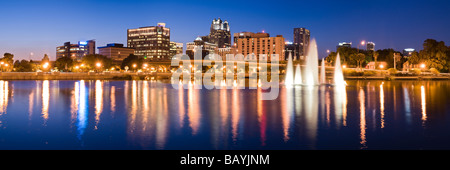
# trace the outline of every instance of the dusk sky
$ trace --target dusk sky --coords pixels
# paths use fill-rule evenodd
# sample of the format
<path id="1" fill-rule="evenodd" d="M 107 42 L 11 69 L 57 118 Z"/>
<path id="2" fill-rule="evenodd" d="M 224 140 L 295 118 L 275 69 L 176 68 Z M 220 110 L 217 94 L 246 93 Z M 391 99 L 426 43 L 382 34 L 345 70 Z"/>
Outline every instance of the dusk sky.
<path id="1" fill-rule="evenodd" d="M 210 25 L 213 19 L 218 17 L 229 22 L 232 34 L 243 31 L 259 32 L 263 30 L 272 36 L 281 35 L 288 41 L 293 41 L 293 28 L 304 27 L 311 31 L 311 37 L 316 39 L 318 44 L 320 58 L 325 57 L 327 49 L 335 52 L 337 43 L 344 41 L 353 42 L 354 46 L 363 40 L 375 42 L 376 49 L 393 48 L 398 51 L 408 48 L 422 49 L 422 44 L 425 39 L 432 38 L 450 45 L 450 1 L 446 0 L 347 0 L 343 1 L 333 0 L 309 0 L 287 1 L 283 0 L 271 1 L 262 0 L 254 1 L 233 0 L 221 1 L 186 1 L 102 0 L 1 0 L 0 5 L 0 54 L 7 52 L 13 53 L 16 59 L 29 59 L 31 52 L 35 54 L 31 59 L 40 60 L 46 52 L 54 61 L 57 47 L 68 41 L 74 43 L 85 40 L 95 39 L 97 47 L 104 46 L 108 43 L 121 43 L 126 44 L 126 29 L 155 25 L 159 22 L 165 22 L 171 30 L 171 41 L 186 43 L 191 42 L 197 37 L 209 34 Z"/>

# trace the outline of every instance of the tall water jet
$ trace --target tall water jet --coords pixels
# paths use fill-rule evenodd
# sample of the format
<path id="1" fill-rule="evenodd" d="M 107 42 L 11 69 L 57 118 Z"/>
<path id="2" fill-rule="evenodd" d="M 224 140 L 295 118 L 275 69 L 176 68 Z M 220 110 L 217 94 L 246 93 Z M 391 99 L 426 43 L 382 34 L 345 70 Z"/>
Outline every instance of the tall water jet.
<path id="1" fill-rule="evenodd" d="M 320 79 L 320 83 L 322 84 L 326 84 L 325 69 L 325 61 L 323 57 L 321 65 Z"/>
<path id="2" fill-rule="evenodd" d="M 289 53 L 288 61 L 287 65 L 285 81 L 285 85 L 288 86 L 292 86 L 294 82 L 292 81 L 294 81 L 294 77 L 293 73 L 294 75 L 293 64 L 292 57 L 292 53 Z"/>
<path id="3" fill-rule="evenodd" d="M 318 77 L 318 54 L 316 40 L 314 39 L 312 39 L 309 45 L 308 51 L 306 59 L 305 75 L 305 84 L 308 85 L 318 85 L 319 82 Z"/>
<path id="4" fill-rule="evenodd" d="M 301 70 L 301 67 L 299 63 L 296 67 L 295 75 L 294 84 L 297 85 L 303 84 L 302 83 Z"/>
<path id="5" fill-rule="evenodd" d="M 335 64 L 334 79 L 334 82 L 336 86 L 344 86 L 345 84 L 345 83 L 342 70 L 340 58 L 340 56 L 338 52 L 336 59 Z"/>

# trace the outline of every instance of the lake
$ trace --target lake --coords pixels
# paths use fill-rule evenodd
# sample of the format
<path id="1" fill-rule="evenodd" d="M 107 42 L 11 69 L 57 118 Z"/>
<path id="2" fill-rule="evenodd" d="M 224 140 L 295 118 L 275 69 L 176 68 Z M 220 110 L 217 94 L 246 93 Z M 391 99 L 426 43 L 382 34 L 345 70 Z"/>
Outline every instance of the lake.
<path id="1" fill-rule="evenodd" d="M 347 87 L 321 86 L 308 87 L 302 86 L 290 88 L 280 87 L 280 94 L 276 100 L 260 100 L 263 89 L 195 89 L 193 85 L 187 85 L 188 89 L 174 89 L 171 84 L 152 81 L 62 81 L 47 80 L 43 81 L 0 81 L 0 149 L 5 150 L 14 149 L 51 150 L 55 149 L 84 150 L 193 150 L 298 150 L 347 149 L 351 150 L 370 149 L 450 149 L 450 81 L 347 81 Z"/>

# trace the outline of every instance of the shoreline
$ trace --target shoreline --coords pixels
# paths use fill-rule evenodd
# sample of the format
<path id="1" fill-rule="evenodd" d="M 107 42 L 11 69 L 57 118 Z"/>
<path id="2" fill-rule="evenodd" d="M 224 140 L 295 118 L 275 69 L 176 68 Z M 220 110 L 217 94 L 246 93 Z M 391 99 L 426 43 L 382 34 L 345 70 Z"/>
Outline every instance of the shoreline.
<path id="1" fill-rule="evenodd" d="M 0 72 L 0 80 L 168 80 L 172 77 L 172 73 L 134 73 L 130 72 L 126 73 L 122 72 L 112 72 L 96 73 L 92 72 L 74 73 L 72 72 L 68 73 L 54 72 L 56 73 L 38 72 Z M 412 76 L 353 76 L 348 76 L 344 75 L 344 80 L 383 80 L 387 81 L 406 80 L 430 80 L 435 81 L 446 80 L 450 80 L 450 76 L 434 76 L 430 75 Z M 280 78 L 285 76 L 284 75 L 280 75 Z M 245 76 L 248 77 L 248 75 Z"/>

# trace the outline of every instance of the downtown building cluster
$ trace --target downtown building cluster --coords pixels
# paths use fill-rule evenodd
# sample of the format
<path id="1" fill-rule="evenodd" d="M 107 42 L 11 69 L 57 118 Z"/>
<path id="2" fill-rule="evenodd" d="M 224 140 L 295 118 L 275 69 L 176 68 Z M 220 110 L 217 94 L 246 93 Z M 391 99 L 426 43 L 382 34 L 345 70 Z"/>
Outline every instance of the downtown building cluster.
<path id="1" fill-rule="evenodd" d="M 260 54 L 264 54 L 268 55 L 275 54 L 279 55 L 279 60 L 285 60 L 289 53 L 292 53 L 294 60 L 304 60 L 309 43 L 310 37 L 310 33 L 308 29 L 302 28 L 293 28 L 293 42 L 288 42 L 282 35 L 270 36 L 270 34 L 265 32 L 239 32 L 232 34 L 229 22 L 219 18 L 213 20 L 210 27 L 210 31 L 208 35 L 196 37 L 193 42 L 186 43 L 186 49 L 185 53 L 193 60 L 195 49 L 202 49 L 202 59 L 209 54 L 217 54 L 224 58 L 228 54 L 241 54 L 245 56 L 252 55 L 258 58 Z M 94 54 L 100 54 L 112 59 L 113 61 L 120 62 L 131 54 L 133 54 L 148 61 L 169 61 L 177 54 L 183 54 L 184 44 L 171 41 L 171 29 L 164 23 L 157 23 L 157 25 L 130 29 L 127 30 L 127 46 L 119 43 L 110 43 L 105 46 L 98 47 L 98 53 L 96 53 L 96 44 L 95 40 L 81 41 L 76 44 L 72 44 L 68 41 L 62 46 L 56 47 L 56 58 L 69 57 L 74 60 L 81 60 L 84 56 Z"/>

